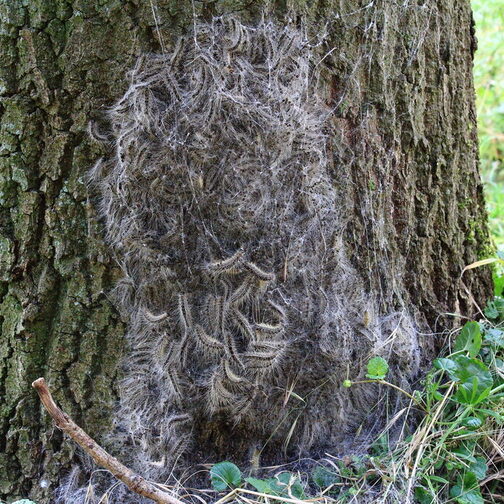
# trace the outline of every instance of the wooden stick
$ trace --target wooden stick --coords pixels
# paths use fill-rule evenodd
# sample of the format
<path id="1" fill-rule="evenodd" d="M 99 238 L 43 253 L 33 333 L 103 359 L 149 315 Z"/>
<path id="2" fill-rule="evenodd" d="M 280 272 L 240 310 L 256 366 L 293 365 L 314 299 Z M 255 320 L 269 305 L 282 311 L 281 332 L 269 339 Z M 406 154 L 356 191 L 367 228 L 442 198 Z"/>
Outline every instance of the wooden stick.
<path id="1" fill-rule="evenodd" d="M 43 377 L 32 382 L 33 387 L 37 392 L 43 405 L 53 419 L 57 427 L 67 434 L 90 455 L 97 464 L 111 472 L 114 476 L 125 484 L 130 490 L 159 504 L 185 504 L 168 493 L 163 491 L 157 487 L 132 471 L 108 453 L 100 446 L 66 414 L 56 405 Z"/>

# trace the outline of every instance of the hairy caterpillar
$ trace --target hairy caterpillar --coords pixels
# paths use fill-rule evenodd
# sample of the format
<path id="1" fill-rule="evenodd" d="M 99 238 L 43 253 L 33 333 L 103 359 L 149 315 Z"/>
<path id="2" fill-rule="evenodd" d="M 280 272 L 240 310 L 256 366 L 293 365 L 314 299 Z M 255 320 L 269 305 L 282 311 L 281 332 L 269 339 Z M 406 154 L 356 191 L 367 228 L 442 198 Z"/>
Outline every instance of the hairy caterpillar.
<path id="1" fill-rule="evenodd" d="M 215 412 L 222 408 L 227 406 L 233 402 L 235 398 L 235 394 L 227 389 L 223 384 L 222 377 L 219 371 L 216 371 L 211 377 L 208 389 L 208 404 L 211 412 Z"/>
<path id="2" fill-rule="evenodd" d="M 251 368 L 258 367 L 272 367 L 277 359 L 279 353 L 273 352 L 268 353 L 262 352 L 247 352 L 243 354 L 247 361 L 248 366 L 253 367 Z"/>
<path id="3" fill-rule="evenodd" d="M 165 429 L 168 431 L 171 431 L 175 429 L 180 425 L 186 424 L 187 423 L 191 421 L 191 417 L 189 414 L 185 413 L 183 414 L 179 414 L 171 415 L 166 421 Z"/>
<path id="4" fill-rule="evenodd" d="M 255 332 L 252 326 L 244 315 L 237 309 L 233 307 L 232 314 L 235 316 L 231 319 L 241 331 L 244 336 L 251 340 L 255 340 L 256 336 Z"/>
<path id="5" fill-rule="evenodd" d="M 259 268 L 258 266 L 251 262 L 245 262 L 244 264 L 245 268 L 249 271 L 259 279 L 265 281 L 271 281 L 275 279 L 275 274 L 266 272 Z"/>
<path id="6" fill-rule="evenodd" d="M 285 343 L 282 341 L 274 341 L 268 340 L 270 341 L 256 342 L 251 342 L 249 345 L 248 350 L 253 353 L 255 352 L 262 353 L 267 353 L 271 354 L 273 352 L 277 353 L 285 347 Z"/>
<path id="7" fill-rule="evenodd" d="M 236 374 L 232 369 L 230 364 L 228 360 L 226 360 L 228 359 L 224 360 L 224 374 L 227 380 L 228 380 L 234 384 L 239 384 L 244 383 L 248 380 L 246 380 L 242 377 Z"/>
<path id="8" fill-rule="evenodd" d="M 229 302 L 231 305 L 238 306 L 245 302 L 250 296 L 253 290 L 253 283 L 250 278 L 246 278 L 243 282 L 235 291 L 230 294 L 229 298 Z"/>
<path id="9" fill-rule="evenodd" d="M 230 331 L 224 330 L 224 337 L 226 354 L 236 363 L 243 368 L 245 367 L 239 356 L 236 348 L 234 339 Z"/>
<path id="10" fill-rule="evenodd" d="M 267 302 L 280 317 L 280 319 L 284 324 L 286 320 L 287 318 L 284 309 L 279 306 L 279 305 L 270 300 L 267 301 Z"/>
<path id="11" fill-rule="evenodd" d="M 179 320 L 184 334 L 186 333 L 188 329 L 191 329 L 193 324 L 192 319 L 190 306 L 189 306 L 186 294 L 179 294 L 178 299 L 178 306 L 177 304 Z"/>
<path id="12" fill-rule="evenodd" d="M 156 315 L 151 312 L 147 309 L 144 309 L 144 315 L 146 319 L 150 322 L 154 323 L 159 322 L 164 320 L 169 316 L 166 312 Z"/>
<path id="13" fill-rule="evenodd" d="M 166 371 L 166 376 L 169 387 L 169 390 L 171 394 L 175 399 L 178 405 L 181 407 L 181 402 L 183 395 L 180 389 L 180 386 L 178 374 L 174 369 L 170 368 Z"/>
<path id="14" fill-rule="evenodd" d="M 283 331 L 284 330 L 284 326 L 280 324 L 276 325 L 267 324 L 263 323 L 256 323 L 254 326 L 257 331 L 261 333 L 268 334 L 277 334 Z"/>
<path id="15" fill-rule="evenodd" d="M 214 338 L 208 335 L 204 329 L 198 324 L 196 323 L 194 333 L 201 348 L 210 350 L 211 351 L 224 351 L 224 346 L 221 342 Z"/>
<path id="16" fill-rule="evenodd" d="M 207 264 L 207 270 L 215 275 L 226 273 L 230 274 L 236 272 L 236 268 L 242 260 L 244 256 L 244 252 L 243 249 L 238 249 L 232 256 L 224 260 L 211 263 Z"/>

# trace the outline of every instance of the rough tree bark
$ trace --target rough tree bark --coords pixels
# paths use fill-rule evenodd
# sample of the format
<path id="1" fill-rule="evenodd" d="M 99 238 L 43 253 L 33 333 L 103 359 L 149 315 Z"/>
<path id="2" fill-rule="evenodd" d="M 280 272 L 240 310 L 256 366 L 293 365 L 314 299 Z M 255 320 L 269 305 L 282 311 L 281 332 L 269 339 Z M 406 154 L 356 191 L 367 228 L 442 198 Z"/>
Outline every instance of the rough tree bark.
<path id="1" fill-rule="evenodd" d="M 87 171 L 104 152 L 86 136 L 88 122 L 123 94 L 127 86 L 125 75 L 140 54 L 159 51 L 192 26 L 194 16 L 203 20 L 229 11 L 250 23 L 268 8 L 280 22 L 290 9 L 329 32 L 323 49 L 328 104 L 335 109 L 334 159 L 349 183 L 345 202 L 352 216 L 345 232 L 345 245 L 355 269 L 366 279 L 368 292 L 392 292 L 396 289 L 377 258 L 388 257 L 387 267 L 401 277 L 403 302 L 423 314 L 418 326 L 442 329 L 452 323 L 438 316 L 444 312 L 470 314 L 474 309 L 459 279 L 463 266 L 487 255 L 490 250 L 481 182 L 478 173 L 477 142 L 471 60 L 476 46 L 469 0 L 371 0 L 281 1 L 269 3 L 259 1 L 169 1 L 4 0 L 0 2 L 0 223 L 0 323 L 0 498 L 31 497 L 41 503 L 50 502 L 53 489 L 74 456 L 74 449 L 45 417 L 29 383 L 43 375 L 63 408 L 96 439 L 109 430 L 116 393 L 117 364 L 124 347 L 124 326 L 106 294 L 119 274 L 103 241 L 103 231 L 87 192 L 84 178 Z M 480 304 L 492 293 L 488 272 L 474 270 L 463 281 Z M 425 338 L 426 358 L 436 345 L 435 338 Z"/>

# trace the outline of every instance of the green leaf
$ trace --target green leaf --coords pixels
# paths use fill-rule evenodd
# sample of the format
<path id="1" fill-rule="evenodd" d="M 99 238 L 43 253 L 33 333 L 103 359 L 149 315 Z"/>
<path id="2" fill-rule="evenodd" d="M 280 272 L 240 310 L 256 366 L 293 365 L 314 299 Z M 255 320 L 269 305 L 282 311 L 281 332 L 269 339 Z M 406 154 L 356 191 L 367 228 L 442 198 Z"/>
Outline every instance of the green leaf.
<path id="1" fill-rule="evenodd" d="M 414 492 L 416 500 L 417 500 L 419 504 L 431 504 L 434 502 L 434 498 L 430 491 L 422 487 L 416 487 Z"/>
<path id="2" fill-rule="evenodd" d="M 452 449 L 452 453 L 458 456 L 456 457 L 470 463 L 475 463 L 476 459 L 473 455 L 473 451 L 468 447 L 463 444 L 462 445 L 457 447 L 457 448 Z M 463 467 L 465 466 L 460 466 Z"/>
<path id="3" fill-rule="evenodd" d="M 451 488 L 450 493 L 451 497 L 454 497 L 456 502 L 459 504 L 485 504 L 480 492 L 478 480 L 475 474 L 471 472 L 467 472 L 461 481 L 459 478 L 458 484 Z"/>
<path id="4" fill-rule="evenodd" d="M 228 461 L 224 461 L 213 465 L 210 471 L 210 474 L 212 486 L 216 491 L 224 491 L 227 487 L 231 488 L 238 487 L 241 483 L 241 471 L 236 465 Z"/>
<path id="5" fill-rule="evenodd" d="M 499 275 L 494 272 L 493 276 L 494 284 L 494 294 L 497 296 L 502 296 L 504 293 L 504 275 Z"/>
<path id="6" fill-rule="evenodd" d="M 476 417 L 467 417 L 462 421 L 462 425 L 471 428 L 476 428 L 480 427 L 483 423 L 483 422 L 480 418 Z"/>
<path id="7" fill-rule="evenodd" d="M 425 476 L 425 477 L 433 481 L 445 484 L 449 484 L 449 481 L 444 478 L 434 475 Z"/>
<path id="8" fill-rule="evenodd" d="M 259 479 L 250 477 L 245 479 L 245 481 L 253 486 L 258 492 L 271 495 L 282 496 L 289 496 L 289 491 L 295 497 L 299 499 L 305 498 L 304 490 L 298 478 L 291 473 L 287 472 L 284 472 L 277 475 L 273 478 L 266 479 Z"/>
<path id="9" fill-rule="evenodd" d="M 476 321 L 472 321 L 467 323 L 466 323 L 460 332 L 455 342 L 454 347 L 454 352 L 468 352 L 470 357 L 473 358 L 477 355 L 481 347 L 481 342 L 482 342 L 480 326 Z"/>
<path id="10" fill-rule="evenodd" d="M 390 451 L 389 438 L 388 431 L 380 435 L 372 444 L 370 448 L 373 456 L 379 456 L 387 453 Z"/>
<path id="11" fill-rule="evenodd" d="M 466 490 L 460 485 L 456 485 L 451 488 L 450 493 L 451 497 L 455 498 L 455 501 L 459 504 L 484 504 L 484 501 L 479 489 Z"/>
<path id="12" fill-rule="evenodd" d="M 501 375 L 504 375 L 504 362 L 502 359 L 496 358 L 495 361 L 495 367 L 498 372 L 500 372 Z"/>
<path id="13" fill-rule="evenodd" d="M 458 356 L 453 359 L 457 364 L 457 369 L 449 374 L 452 378 L 460 382 L 456 393 L 453 398 L 460 403 L 474 405 L 480 403 L 489 395 L 493 385 L 493 380 L 490 372 L 486 366 L 481 361 L 463 356 Z"/>
<path id="14" fill-rule="evenodd" d="M 389 368 L 387 361 L 381 357 L 373 357 L 368 363 L 367 368 L 368 374 L 367 372 L 366 376 L 371 379 L 380 379 L 380 380 L 385 378 L 388 372 Z"/>
<path id="15" fill-rule="evenodd" d="M 478 407 L 478 412 L 492 417 L 496 419 L 499 424 L 500 424 L 504 423 L 504 416 L 500 414 L 496 411 L 487 409 L 479 408 Z"/>
<path id="16" fill-rule="evenodd" d="M 484 341 L 499 348 L 504 348 L 504 331 L 496 328 L 486 329 L 484 335 Z"/>
<path id="17" fill-rule="evenodd" d="M 289 496 L 289 489 L 291 494 L 295 497 L 299 499 L 305 499 L 304 490 L 299 480 L 296 476 L 289 472 L 283 472 L 276 475 L 273 479 L 272 487 L 275 491 L 277 488 L 279 492 Z"/>
<path id="18" fill-rule="evenodd" d="M 458 364 L 454 360 L 447 358 L 438 358 L 433 361 L 433 365 L 438 369 L 448 372 L 452 380 L 456 380 L 453 373 L 457 372 Z"/>
<path id="19" fill-rule="evenodd" d="M 489 302 L 484 310 L 484 313 L 487 318 L 491 320 L 497 320 L 504 317 L 504 298 L 500 297 L 501 296 L 496 296 L 493 300 Z"/>
<path id="20" fill-rule="evenodd" d="M 478 481 L 483 480 L 486 476 L 486 475 L 488 468 L 484 458 L 480 457 L 476 457 L 476 461 L 470 464 L 468 470 L 469 472 L 473 473 L 476 478 Z"/>
<path id="21" fill-rule="evenodd" d="M 271 487 L 270 480 L 259 479 L 251 477 L 247 477 L 249 478 L 245 478 L 245 481 L 254 487 L 258 492 L 268 494 L 272 494 L 275 492 L 273 492 Z"/>
<path id="22" fill-rule="evenodd" d="M 324 489 L 335 483 L 339 482 L 340 480 L 339 476 L 335 473 L 331 471 L 327 468 L 323 466 L 317 466 L 312 472 L 311 477 L 313 481 L 320 489 Z"/>

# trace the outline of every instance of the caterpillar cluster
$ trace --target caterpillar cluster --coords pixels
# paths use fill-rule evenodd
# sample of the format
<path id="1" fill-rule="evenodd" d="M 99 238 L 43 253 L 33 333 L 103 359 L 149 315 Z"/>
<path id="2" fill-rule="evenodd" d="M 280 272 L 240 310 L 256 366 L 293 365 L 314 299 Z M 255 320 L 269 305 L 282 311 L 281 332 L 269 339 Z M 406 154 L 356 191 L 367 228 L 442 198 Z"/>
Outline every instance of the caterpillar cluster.
<path id="1" fill-rule="evenodd" d="M 275 416 L 258 413 L 259 405 L 271 399 L 272 391 L 286 381 L 286 356 L 303 334 L 300 319 L 313 320 L 316 302 L 308 284 L 317 273 L 317 252 L 307 263 L 304 250 L 317 250 L 318 233 L 330 228 L 335 196 L 326 170 L 327 110 L 321 97 L 310 92 L 311 48 L 302 30 L 265 21 L 251 28 L 228 16 L 198 26 L 192 35 L 178 40 L 171 54 L 142 56 L 131 74 L 131 86 L 110 112 L 115 157 L 98 163 L 90 176 L 101 192 L 101 211 L 107 226 L 107 236 L 125 273 L 114 292 L 119 307 L 130 320 L 128 350 L 121 389 L 119 430 L 141 448 L 139 469 L 151 477 L 164 477 L 172 464 L 199 434 L 194 431 L 197 418 L 224 418 L 227 423 L 253 425 L 258 436 L 268 436 L 275 428 Z M 293 281 L 305 285 L 300 304 L 285 277 L 287 264 Z M 276 278 L 282 268 L 283 286 Z"/>
<path id="2" fill-rule="evenodd" d="M 320 85 L 314 51 L 303 29 L 264 20 L 251 27 L 230 16 L 195 25 L 193 33 L 178 40 L 171 53 L 143 55 L 131 73 L 129 89 L 110 111 L 114 156 L 97 164 L 90 175 L 100 194 L 100 210 L 105 222 L 107 238 L 124 273 L 113 292 L 119 308 L 128 318 L 128 350 L 124 360 L 116 436 L 134 451 L 133 467 L 150 479 L 164 480 L 170 476 L 173 463 L 190 454 L 196 442 L 220 453 L 246 453 L 247 446 L 288 436 L 298 452 L 318 444 L 337 443 L 351 426 L 361 421 L 374 393 L 368 389 L 342 400 L 329 376 L 334 373 L 343 375 L 349 362 L 371 350 L 383 338 L 378 319 L 363 327 L 361 314 L 364 305 L 375 313 L 374 301 L 366 298 L 364 283 L 345 252 L 343 238 L 349 215 L 329 156 L 330 114 Z M 305 397 L 303 413 L 297 413 L 295 432 L 284 422 L 286 390 L 294 383 L 297 397 Z M 248 435 L 224 437 L 220 431 L 231 428 Z"/>

